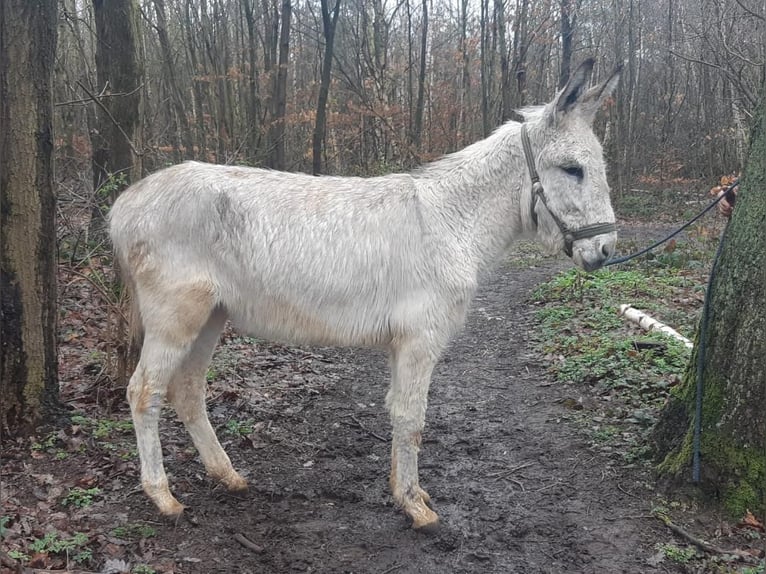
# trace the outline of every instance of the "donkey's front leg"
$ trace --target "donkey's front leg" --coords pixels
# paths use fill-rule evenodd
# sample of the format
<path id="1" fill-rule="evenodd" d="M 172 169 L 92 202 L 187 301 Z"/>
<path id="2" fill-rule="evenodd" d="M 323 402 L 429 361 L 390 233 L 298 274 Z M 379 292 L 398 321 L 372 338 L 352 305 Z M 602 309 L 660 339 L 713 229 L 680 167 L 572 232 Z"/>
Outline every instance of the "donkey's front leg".
<path id="1" fill-rule="evenodd" d="M 430 497 L 419 485 L 418 468 L 418 453 L 421 442 L 421 435 L 424 425 L 428 391 L 432 372 L 439 354 L 430 349 L 421 340 L 395 346 L 391 352 L 392 383 L 386 399 L 393 427 L 392 450 L 392 461 L 390 484 L 395 501 L 413 521 L 412 527 L 416 529 L 427 529 L 436 527 L 438 523 L 438 515 L 429 507 Z"/>

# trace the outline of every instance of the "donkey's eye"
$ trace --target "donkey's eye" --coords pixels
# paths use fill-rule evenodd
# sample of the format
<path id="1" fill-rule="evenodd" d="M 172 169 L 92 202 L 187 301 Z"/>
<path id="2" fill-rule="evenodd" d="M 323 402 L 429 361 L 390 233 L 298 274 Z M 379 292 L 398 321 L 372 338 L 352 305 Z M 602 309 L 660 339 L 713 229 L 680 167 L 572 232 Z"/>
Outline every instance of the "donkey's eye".
<path id="1" fill-rule="evenodd" d="M 584 172 L 582 166 L 573 165 L 568 166 L 562 166 L 561 169 L 570 176 L 577 178 L 578 180 L 582 180 L 584 177 Z"/>

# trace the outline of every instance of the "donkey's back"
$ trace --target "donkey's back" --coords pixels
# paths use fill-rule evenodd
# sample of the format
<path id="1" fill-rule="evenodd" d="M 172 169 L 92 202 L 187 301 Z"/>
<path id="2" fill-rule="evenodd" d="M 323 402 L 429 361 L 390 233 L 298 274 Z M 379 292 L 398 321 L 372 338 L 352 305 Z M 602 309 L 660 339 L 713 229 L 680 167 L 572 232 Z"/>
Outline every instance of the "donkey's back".
<path id="1" fill-rule="evenodd" d="M 438 298 L 448 293 L 472 288 L 474 272 L 444 258 L 444 253 L 456 253 L 447 227 L 433 215 L 434 211 L 412 175 L 398 175 L 368 179 L 356 178 L 316 177 L 243 167 L 221 166 L 189 162 L 157 172 L 128 189 L 118 198 L 111 212 L 111 236 L 117 252 L 133 286 L 144 322 L 161 311 L 154 308 L 162 287 L 187 292 L 203 314 L 210 304 L 220 308 L 244 329 L 256 336 L 293 342 L 353 345 L 383 345 L 406 330 L 426 297 Z"/>

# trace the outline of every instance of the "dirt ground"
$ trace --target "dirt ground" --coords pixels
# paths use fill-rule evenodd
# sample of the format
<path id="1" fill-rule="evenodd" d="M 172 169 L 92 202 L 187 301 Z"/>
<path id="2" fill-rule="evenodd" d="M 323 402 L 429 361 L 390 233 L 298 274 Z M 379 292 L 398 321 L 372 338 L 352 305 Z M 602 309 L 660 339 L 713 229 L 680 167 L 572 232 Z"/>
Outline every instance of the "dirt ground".
<path id="1" fill-rule="evenodd" d="M 96 442 L 81 428 L 73 433 L 89 450 L 67 446 L 72 456 L 29 455 L 29 450 L 8 451 L 3 464 L 3 514 L 11 517 L 11 536 L 31 538 L 41 528 L 92 532 L 90 569 L 108 572 L 107 564 L 148 564 L 155 572 L 198 573 L 526 573 L 643 573 L 675 572 L 672 562 L 652 565 L 657 543 L 672 537 L 650 513 L 655 492 L 652 478 L 644 468 L 591 449 L 581 429 L 566 416 L 565 398 L 581 391 L 552 383 L 532 345 L 535 335 L 534 308 L 527 298 L 533 288 L 569 263 L 563 260 L 514 257 L 487 279 L 472 308 L 465 330 L 455 340 L 434 373 L 421 458 L 421 484 L 430 494 L 443 523 L 436 534 L 415 533 L 392 503 L 388 488 L 389 426 L 383 404 L 388 378 L 385 355 L 377 352 L 329 349 L 299 349 L 249 342 L 229 333 L 216 356 L 209 397 L 210 417 L 235 465 L 250 480 L 250 491 L 243 497 L 232 497 L 207 478 L 186 434 L 167 411 L 161 428 L 172 491 L 189 509 L 178 522 L 163 521 L 140 491 L 136 456 L 114 457 L 113 451 L 94 456 Z M 57 503 L 70 486 L 98 484 L 102 494 L 94 504 L 80 510 Z M 130 542 L 113 533 L 118 524 L 151 524 L 155 535 Z M 51 512 L 49 525 L 24 524 L 24 513 Z M 115 397 L 116 419 L 129 419 L 122 397 Z M 88 378 L 87 366 L 70 377 Z M 68 396 L 75 406 L 80 396 Z"/>

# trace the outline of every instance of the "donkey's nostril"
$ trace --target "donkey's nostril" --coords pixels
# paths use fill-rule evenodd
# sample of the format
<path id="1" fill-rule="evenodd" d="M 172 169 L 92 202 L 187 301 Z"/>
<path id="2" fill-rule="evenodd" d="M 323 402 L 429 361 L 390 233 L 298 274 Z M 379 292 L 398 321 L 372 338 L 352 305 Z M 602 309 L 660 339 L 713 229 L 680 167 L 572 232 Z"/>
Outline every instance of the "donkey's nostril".
<path id="1" fill-rule="evenodd" d="M 612 256 L 614 249 L 613 251 L 613 246 L 609 244 L 603 244 L 601 248 L 602 253 L 604 257 L 608 259 Z"/>

